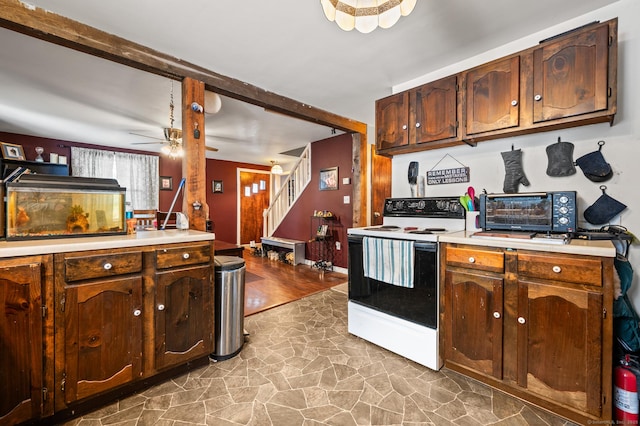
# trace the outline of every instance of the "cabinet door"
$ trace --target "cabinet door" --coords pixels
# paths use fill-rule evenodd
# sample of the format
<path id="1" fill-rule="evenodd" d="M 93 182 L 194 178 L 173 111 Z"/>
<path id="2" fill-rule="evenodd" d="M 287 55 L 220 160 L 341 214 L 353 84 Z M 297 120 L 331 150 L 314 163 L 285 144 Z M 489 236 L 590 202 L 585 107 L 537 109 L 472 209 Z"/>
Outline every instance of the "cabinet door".
<path id="1" fill-rule="evenodd" d="M 408 128 L 409 98 L 408 92 L 402 92 L 376 101 L 376 146 L 377 150 L 382 150 L 409 145 Z"/>
<path id="2" fill-rule="evenodd" d="M 497 61 L 465 72 L 466 90 L 466 131 L 469 135 L 519 126 L 519 108 L 520 56 Z"/>
<path id="3" fill-rule="evenodd" d="M 517 339 L 519 359 L 518 364 L 518 383 L 529 391 L 556 403 L 564 404 L 597 417 L 601 414 L 601 404 L 602 326 L 603 304 L 602 296 L 599 292 L 520 280 L 518 284 L 518 324 Z"/>
<path id="4" fill-rule="evenodd" d="M 210 354 L 214 351 L 213 344 L 213 280 L 210 265 L 170 270 L 157 273 L 157 284 L 155 314 L 156 369 L 161 369 L 182 363 L 186 361 Z"/>
<path id="5" fill-rule="evenodd" d="M 539 122 L 578 115 L 607 109 L 608 89 L 608 25 L 604 24 L 590 31 L 580 33 L 572 37 L 548 44 L 534 51 L 534 122 Z"/>
<path id="6" fill-rule="evenodd" d="M 14 266 L 7 266 L 4 261 L 0 266 L 0 309 L 2 310 L 0 318 L 0 424 L 16 424 L 29 419 L 39 417 L 42 411 L 43 363 L 43 336 L 41 302 L 41 264 L 37 263 Z"/>
<path id="7" fill-rule="evenodd" d="M 142 277 L 127 278 L 101 281 L 96 283 L 68 286 L 65 290 L 65 353 L 66 359 L 65 398 L 68 403 L 111 389 L 139 378 L 142 374 Z"/>
<path id="8" fill-rule="evenodd" d="M 446 320 L 445 341 L 445 357 L 447 361 L 451 361 L 485 374 L 502 379 L 503 280 L 499 278 L 472 273 L 447 270 L 445 278 L 445 316 Z"/>
<path id="9" fill-rule="evenodd" d="M 422 86 L 410 92 L 409 131 L 409 140 L 419 144 L 453 138 L 457 137 L 457 76 L 451 76 Z"/>

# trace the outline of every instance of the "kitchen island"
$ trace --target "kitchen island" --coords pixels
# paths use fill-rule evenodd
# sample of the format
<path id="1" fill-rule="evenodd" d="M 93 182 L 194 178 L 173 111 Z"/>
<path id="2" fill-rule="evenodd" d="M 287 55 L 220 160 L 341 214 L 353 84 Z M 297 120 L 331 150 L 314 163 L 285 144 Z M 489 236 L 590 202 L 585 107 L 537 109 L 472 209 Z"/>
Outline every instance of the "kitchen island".
<path id="1" fill-rule="evenodd" d="M 3 314 L 0 318 L 2 368 L 6 373 L 0 387 L 0 424 L 13 424 L 34 419 L 59 420 L 105 403 L 154 382 L 208 361 L 208 355 L 214 351 L 214 234 L 189 230 L 147 231 L 126 235 L 0 242 L 0 291 Z"/>
<path id="2" fill-rule="evenodd" d="M 440 277 L 440 347 L 445 366 L 578 423 L 583 424 L 612 420 L 612 387 L 614 267 L 615 248 L 611 241 L 572 240 L 568 244 L 540 241 L 535 242 L 514 238 L 477 237 L 463 231 L 441 236 Z"/>

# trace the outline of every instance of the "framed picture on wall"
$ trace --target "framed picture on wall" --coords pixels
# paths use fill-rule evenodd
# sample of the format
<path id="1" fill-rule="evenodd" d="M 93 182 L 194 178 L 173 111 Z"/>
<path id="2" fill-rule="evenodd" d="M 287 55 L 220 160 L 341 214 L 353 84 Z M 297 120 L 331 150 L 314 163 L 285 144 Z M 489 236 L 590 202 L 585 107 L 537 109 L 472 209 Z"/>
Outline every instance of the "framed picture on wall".
<path id="1" fill-rule="evenodd" d="M 2 156 L 4 159 L 25 160 L 25 157 L 23 147 L 20 145 L 12 144 L 10 143 L 0 142 L 1 152 L 2 150 Z"/>
<path id="2" fill-rule="evenodd" d="M 319 179 L 319 190 L 338 190 L 338 167 L 333 167 L 331 168 L 321 169 Z"/>
<path id="3" fill-rule="evenodd" d="M 173 188 L 172 177 L 168 176 L 160 176 L 160 190 L 172 190 Z"/>
<path id="4" fill-rule="evenodd" d="M 223 193 L 223 181 L 221 180 L 213 180 L 212 185 L 213 194 L 214 193 Z"/>

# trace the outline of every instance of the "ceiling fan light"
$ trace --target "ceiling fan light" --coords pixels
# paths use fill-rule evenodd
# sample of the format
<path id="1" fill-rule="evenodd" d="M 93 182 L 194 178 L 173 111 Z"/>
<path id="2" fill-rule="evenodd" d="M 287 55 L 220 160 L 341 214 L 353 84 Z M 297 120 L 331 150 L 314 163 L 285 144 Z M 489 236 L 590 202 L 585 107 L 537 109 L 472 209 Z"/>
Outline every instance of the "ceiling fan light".
<path id="1" fill-rule="evenodd" d="M 406 16 L 412 12 L 418 0 L 320 0 L 325 15 L 329 21 L 335 21 L 342 30 L 349 31 L 355 28 L 360 32 L 365 33 L 371 32 L 379 26 L 382 28 L 389 28 L 395 24 L 402 16 Z"/>

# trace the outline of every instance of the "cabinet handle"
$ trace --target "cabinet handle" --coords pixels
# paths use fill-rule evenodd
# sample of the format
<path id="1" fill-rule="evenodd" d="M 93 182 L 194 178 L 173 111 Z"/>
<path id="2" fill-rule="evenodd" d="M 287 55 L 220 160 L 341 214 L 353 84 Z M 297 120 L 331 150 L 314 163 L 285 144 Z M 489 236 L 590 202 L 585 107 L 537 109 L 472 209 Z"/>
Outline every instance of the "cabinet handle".
<path id="1" fill-rule="evenodd" d="M 475 258 L 473 257 L 469 257 L 468 261 L 470 262 L 468 263 L 475 263 Z"/>
<path id="2" fill-rule="evenodd" d="M 182 255 L 183 259 L 189 259 L 190 256 L 189 253 L 185 253 Z"/>
<path id="3" fill-rule="evenodd" d="M 165 309 L 165 305 L 161 304 L 160 303 L 157 307 L 158 312 L 159 311 L 163 311 Z"/>
<path id="4" fill-rule="evenodd" d="M 494 318 L 498 319 L 502 316 L 501 315 L 500 313 L 496 311 L 496 312 L 493 313 Z"/>
<path id="5" fill-rule="evenodd" d="M 552 267 L 553 272 L 558 273 L 560 273 L 562 271 L 561 267 L 556 265 Z"/>
<path id="6" fill-rule="evenodd" d="M 534 100 L 536 101 L 540 101 L 542 98 L 542 96 L 538 94 L 534 96 Z"/>
<path id="7" fill-rule="evenodd" d="M 141 315 L 141 311 L 140 309 L 136 309 L 133 311 L 133 315 L 137 317 Z"/>
<path id="8" fill-rule="evenodd" d="M 517 321 L 519 322 L 517 323 L 523 324 L 527 323 L 526 322 L 525 318 L 523 317 L 518 317 Z"/>
<path id="9" fill-rule="evenodd" d="M 104 269 L 107 270 L 111 270 L 113 266 L 111 263 L 105 263 L 103 266 Z"/>
<path id="10" fill-rule="evenodd" d="M 518 100 L 512 100 L 511 103 L 511 105 L 515 107 L 516 106 L 518 105 Z"/>
<path id="11" fill-rule="evenodd" d="M 408 129 L 407 128 L 407 125 L 403 125 L 402 128 L 404 130 Z"/>
<path id="12" fill-rule="evenodd" d="M 422 125 L 418 122 L 418 123 L 415 124 L 415 127 L 418 128 Z"/>

